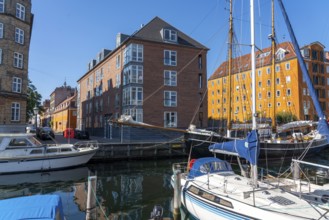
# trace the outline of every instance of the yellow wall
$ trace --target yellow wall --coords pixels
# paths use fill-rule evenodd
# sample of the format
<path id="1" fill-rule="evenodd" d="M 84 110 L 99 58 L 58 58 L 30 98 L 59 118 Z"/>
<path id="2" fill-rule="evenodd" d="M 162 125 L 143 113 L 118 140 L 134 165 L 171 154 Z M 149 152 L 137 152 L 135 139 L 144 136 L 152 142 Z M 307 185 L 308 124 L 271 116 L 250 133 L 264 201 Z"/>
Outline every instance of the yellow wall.
<path id="1" fill-rule="evenodd" d="M 76 117 L 77 119 L 76 113 L 76 109 L 65 109 L 61 111 L 59 111 L 54 113 L 52 117 L 53 125 L 53 127 L 52 127 L 55 132 L 61 132 L 65 130 L 67 128 L 76 128 Z"/>

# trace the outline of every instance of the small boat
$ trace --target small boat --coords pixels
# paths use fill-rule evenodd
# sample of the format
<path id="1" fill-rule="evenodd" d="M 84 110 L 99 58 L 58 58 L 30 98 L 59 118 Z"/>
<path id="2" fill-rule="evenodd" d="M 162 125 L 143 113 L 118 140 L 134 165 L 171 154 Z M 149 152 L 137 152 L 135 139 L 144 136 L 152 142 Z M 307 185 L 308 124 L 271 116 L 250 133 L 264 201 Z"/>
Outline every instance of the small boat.
<path id="1" fill-rule="evenodd" d="M 26 134 L 0 134 L 0 174 L 8 173 L 27 172 L 36 171 L 55 170 L 82 165 L 87 163 L 98 150 L 98 143 L 94 141 L 83 142 L 79 142 L 75 144 L 67 144 L 45 145 L 39 144 L 37 140 L 32 135 Z"/>
<path id="2" fill-rule="evenodd" d="M 60 196 L 56 195 L 36 195 L 30 196 L 20 197 L 2 200 L 0 202 L 0 219 L 14 220 L 15 219 L 39 219 L 60 220 L 64 220 L 65 218 L 63 210 L 62 202 Z"/>

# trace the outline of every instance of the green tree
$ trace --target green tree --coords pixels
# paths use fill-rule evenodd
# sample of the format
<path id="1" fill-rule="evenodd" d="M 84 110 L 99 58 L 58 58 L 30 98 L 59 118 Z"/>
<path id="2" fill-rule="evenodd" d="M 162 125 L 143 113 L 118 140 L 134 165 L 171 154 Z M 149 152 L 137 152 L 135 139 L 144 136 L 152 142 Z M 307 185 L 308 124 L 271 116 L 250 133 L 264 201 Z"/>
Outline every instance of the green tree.
<path id="1" fill-rule="evenodd" d="M 27 98 L 27 107 L 26 109 L 27 121 L 32 118 L 34 114 L 33 109 L 36 105 L 39 109 L 39 112 L 43 112 L 44 110 L 41 105 L 41 101 L 42 97 L 41 94 L 38 93 L 36 87 L 33 85 L 31 80 L 28 80 Z"/>
<path id="2" fill-rule="evenodd" d="M 279 112 L 276 114 L 276 118 L 277 124 L 281 124 L 288 123 L 294 121 L 298 120 L 297 119 L 297 117 L 290 112 Z"/>

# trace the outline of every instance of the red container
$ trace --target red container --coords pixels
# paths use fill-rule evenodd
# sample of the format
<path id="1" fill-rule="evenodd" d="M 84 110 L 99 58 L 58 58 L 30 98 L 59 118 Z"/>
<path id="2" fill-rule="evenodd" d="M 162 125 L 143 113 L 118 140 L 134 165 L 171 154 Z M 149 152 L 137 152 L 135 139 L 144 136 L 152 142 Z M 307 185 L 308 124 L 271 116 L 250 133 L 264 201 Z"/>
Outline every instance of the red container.
<path id="1" fill-rule="evenodd" d="M 64 131 L 64 138 L 74 138 L 74 129 L 72 128 L 66 128 Z"/>

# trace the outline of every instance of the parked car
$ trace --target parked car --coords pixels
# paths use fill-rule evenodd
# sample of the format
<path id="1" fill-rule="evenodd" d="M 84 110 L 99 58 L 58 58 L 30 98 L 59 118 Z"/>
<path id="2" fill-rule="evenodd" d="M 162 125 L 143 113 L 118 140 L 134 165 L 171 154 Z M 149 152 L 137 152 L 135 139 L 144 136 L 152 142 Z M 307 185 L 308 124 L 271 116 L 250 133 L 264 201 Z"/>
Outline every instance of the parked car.
<path id="1" fill-rule="evenodd" d="M 89 135 L 88 131 L 75 129 L 74 132 L 74 138 L 79 139 L 89 139 Z"/>
<path id="2" fill-rule="evenodd" d="M 54 139 L 55 137 L 53 130 L 49 127 L 43 127 L 39 129 L 38 128 L 37 137 L 38 137 L 43 140 L 48 139 Z"/>
<path id="3" fill-rule="evenodd" d="M 26 129 L 26 133 L 36 133 L 36 129 L 34 125 L 29 125 L 31 124 L 27 125 Z"/>

